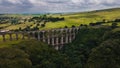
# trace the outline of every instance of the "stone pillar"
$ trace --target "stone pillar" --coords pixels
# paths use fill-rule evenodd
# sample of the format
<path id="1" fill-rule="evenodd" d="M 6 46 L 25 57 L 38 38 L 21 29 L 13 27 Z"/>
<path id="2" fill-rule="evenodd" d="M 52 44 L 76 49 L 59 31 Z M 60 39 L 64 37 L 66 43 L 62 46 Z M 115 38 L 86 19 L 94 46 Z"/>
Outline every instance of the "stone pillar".
<path id="1" fill-rule="evenodd" d="M 62 48 L 64 43 L 63 40 L 64 39 L 63 36 L 63 29 L 61 29 L 61 33 L 60 44 L 59 49 L 61 49 Z"/>
<path id="2" fill-rule="evenodd" d="M 77 33 L 76 31 L 77 34 L 80 28 L 79 27 L 75 29 L 77 29 Z"/>
<path id="3" fill-rule="evenodd" d="M 57 38 L 56 36 L 56 45 L 59 45 L 59 41 L 58 43 L 59 40 L 58 36 Z"/>
<path id="4" fill-rule="evenodd" d="M 54 35 L 52 35 L 52 43 L 53 47 L 55 45 L 54 41 L 55 43 Z"/>
<path id="5" fill-rule="evenodd" d="M 76 32 L 75 28 L 72 28 L 72 33 Z"/>
<path id="6" fill-rule="evenodd" d="M 18 33 L 16 33 L 16 40 L 18 40 Z"/>
<path id="7" fill-rule="evenodd" d="M 54 48 L 57 50 L 61 49 L 60 48 L 57 44 Z"/>
<path id="8" fill-rule="evenodd" d="M 60 40 L 61 42 L 60 41 L 61 46 L 60 44 L 59 49 L 61 49 L 62 48 L 64 43 L 63 40 L 63 35 L 62 35 Z"/>
<path id="9" fill-rule="evenodd" d="M 59 50 L 60 48 L 59 41 L 59 37 L 56 37 L 56 49 Z"/>
<path id="10" fill-rule="evenodd" d="M 9 34 L 10 38 L 10 41 L 14 40 L 12 38 L 12 34 Z"/>
<path id="11" fill-rule="evenodd" d="M 40 32 L 38 32 L 38 38 L 37 38 L 40 42 Z"/>
<path id="12" fill-rule="evenodd" d="M 68 29 L 66 29 L 66 32 L 65 41 L 66 45 L 69 41 L 68 40 Z"/>
<path id="13" fill-rule="evenodd" d="M 72 42 L 72 38 L 71 29 L 69 29 L 69 42 L 71 43 Z"/>
<path id="14" fill-rule="evenodd" d="M 65 41 L 66 45 L 69 41 L 68 40 L 68 34 L 66 34 Z"/>
<path id="15" fill-rule="evenodd" d="M 22 35 L 22 40 L 25 40 L 25 36 L 23 32 Z"/>
<path id="16" fill-rule="evenodd" d="M 3 34 L 2 37 L 3 37 L 3 41 L 6 41 L 5 34 Z"/>
<path id="17" fill-rule="evenodd" d="M 54 30 L 52 30 L 52 44 L 54 47 L 55 43 L 55 39 Z"/>
<path id="18" fill-rule="evenodd" d="M 47 42 L 50 46 L 50 36 L 48 34 L 47 40 Z"/>
<path id="19" fill-rule="evenodd" d="M 28 40 L 30 40 L 31 36 L 30 37 L 30 32 L 26 33 L 28 34 Z"/>
<path id="20" fill-rule="evenodd" d="M 45 37 L 45 31 L 43 31 L 43 36 L 42 40 L 43 38 L 43 42 L 46 42 Z"/>
<path id="21" fill-rule="evenodd" d="M 50 37 L 49 32 L 48 30 L 47 42 L 50 46 Z"/>
<path id="22" fill-rule="evenodd" d="M 60 43 L 59 49 L 61 49 L 63 46 L 63 29 L 61 29 L 60 33 L 61 31 Z"/>
<path id="23" fill-rule="evenodd" d="M 34 40 L 36 37 L 35 36 L 35 32 L 32 32 L 32 36 Z"/>
<path id="24" fill-rule="evenodd" d="M 77 29 L 75 28 L 73 28 L 72 39 L 72 40 L 75 39 L 75 36 L 77 32 Z"/>

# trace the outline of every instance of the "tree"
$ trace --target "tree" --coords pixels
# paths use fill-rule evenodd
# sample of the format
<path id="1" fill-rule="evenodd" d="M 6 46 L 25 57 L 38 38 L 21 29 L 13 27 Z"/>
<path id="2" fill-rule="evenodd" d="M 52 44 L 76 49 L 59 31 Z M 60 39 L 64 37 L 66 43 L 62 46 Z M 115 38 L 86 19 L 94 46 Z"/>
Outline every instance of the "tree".
<path id="1" fill-rule="evenodd" d="M 103 39 L 103 40 L 114 39 L 120 39 L 120 31 L 119 30 L 117 31 L 109 31 L 104 34 Z"/>
<path id="2" fill-rule="evenodd" d="M 106 23 L 107 20 L 105 19 L 104 18 L 102 22 Z"/>
<path id="3" fill-rule="evenodd" d="M 45 24 L 41 24 L 41 27 L 45 27 Z"/>
<path id="4" fill-rule="evenodd" d="M 116 22 L 112 23 L 111 29 L 112 28 L 117 28 L 117 24 L 118 25 Z"/>
<path id="5" fill-rule="evenodd" d="M 68 26 L 63 27 L 66 28 L 68 28 Z"/>
<path id="6" fill-rule="evenodd" d="M 9 48 L 0 48 L 0 68 L 31 68 L 32 64 L 30 60 L 27 58 L 29 58 L 28 54 L 27 54 L 21 50 L 17 49 Z"/>
<path id="7" fill-rule="evenodd" d="M 39 30 L 39 28 L 40 27 L 36 26 L 31 29 L 31 30 L 36 31 L 34 30 Z"/>
<path id="8" fill-rule="evenodd" d="M 90 53 L 92 49 L 93 48 L 97 47 L 102 41 L 102 39 L 101 41 L 102 37 L 104 34 L 108 29 L 104 28 L 82 28 L 78 31 L 78 35 L 77 33 L 75 40 L 73 40 L 73 42 L 69 44 L 64 46 L 61 51 L 62 51 L 62 53 L 66 54 L 68 57 L 70 64 L 71 68 L 84 68 L 84 65 L 85 67 Z"/>
<path id="9" fill-rule="evenodd" d="M 36 26 L 39 26 L 40 24 L 38 22 Z"/>
<path id="10" fill-rule="evenodd" d="M 30 61 L 31 59 L 34 68 L 70 68 L 67 66 L 69 63 L 67 59 L 68 58 L 63 57 L 65 56 L 61 54 L 56 50 L 54 48 L 47 45 L 38 41 L 33 40 L 29 40 L 27 41 L 23 41 L 18 44 L 13 46 L 13 47 L 21 50 L 28 54 L 30 57 Z"/>
<path id="11" fill-rule="evenodd" d="M 30 31 L 31 30 L 30 27 L 31 26 L 25 26 L 27 27 L 23 30 Z"/>
<path id="12" fill-rule="evenodd" d="M 80 27 L 84 26 L 82 25 L 84 24 L 80 24 Z"/>
<path id="13" fill-rule="evenodd" d="M 88 60 L 88 65 L 87 63 L 88 67 L 86 68 L 120 68 L 120 40 L 118 39 L 110 40 L 112 39 L 108 40 L 104 42 L 99 46 L 93 49 L 92 50 L 92 54 L 91 52 L 90 56 Z"/>
<path id="14" fill-rule="evenodd" d="M 22 29 L 20 26 L 18 30 L 21 31 Z"/>
<path id="15" fill-rule="evenodd" d="M 72 24 L 72 28 L 75 28 L 77 26 L 73 25 Z"/>

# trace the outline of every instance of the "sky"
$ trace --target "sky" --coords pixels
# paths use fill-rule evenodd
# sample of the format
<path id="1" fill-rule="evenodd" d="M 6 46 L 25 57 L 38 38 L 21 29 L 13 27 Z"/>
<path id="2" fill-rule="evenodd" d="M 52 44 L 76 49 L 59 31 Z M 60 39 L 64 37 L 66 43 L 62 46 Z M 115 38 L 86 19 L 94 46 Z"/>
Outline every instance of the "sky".
<path id="1" fill-rule="evenodd" d="M 77 12 L 88 11 L 97 10 L 111 8 L 120 7 L 120 0 L 0 0 L 0 13 L 54 13 L 69 12 Z"/>

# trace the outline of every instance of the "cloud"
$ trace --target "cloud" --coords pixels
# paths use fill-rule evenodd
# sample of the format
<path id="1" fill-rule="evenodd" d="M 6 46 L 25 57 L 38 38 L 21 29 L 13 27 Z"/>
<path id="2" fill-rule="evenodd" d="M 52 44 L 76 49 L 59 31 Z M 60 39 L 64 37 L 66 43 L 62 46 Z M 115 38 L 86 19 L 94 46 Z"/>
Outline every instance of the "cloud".
<path id="1" fill-rule="evenodd" d="M 116 7 L 120 7 L 120 0 L 0 0 L 0 9 L 1 9 L 0 13 L 38 13 L 53 12 L 73 12 L 84 11 L 91 10 L 100 9 L 111 8 Z"/>
<path id="2" fill-rule="evenodd" d="M 33 5 L 33 4 L 28 1 L 30 0 L 1 0 L 0 3 L 0 10 L 1 8 L 0 13 L 18 13 L 27 11 L 34 6 Z"/>

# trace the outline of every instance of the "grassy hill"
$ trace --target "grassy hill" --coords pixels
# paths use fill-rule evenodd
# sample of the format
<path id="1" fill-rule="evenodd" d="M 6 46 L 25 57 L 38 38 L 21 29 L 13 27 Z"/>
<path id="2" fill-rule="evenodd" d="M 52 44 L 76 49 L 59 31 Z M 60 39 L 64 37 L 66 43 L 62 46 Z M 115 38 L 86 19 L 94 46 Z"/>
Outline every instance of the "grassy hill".
<path id="1" fill-rule="evenodd" d="M 106 21 L 110 21 L 115 19 L 120 18 L 120 13 L 119 15 L 120 9 L 120 8 L 114 8 L 110 9 L 100 10 L 85 12 L 72 13 L 64 14 L 49 14 L 49 16 L 56 17 L 63 17 L 66 19 L 64 21 L 52 22 L 48 22 L 44 28 L 39 27 L 41 31 L 42 30 L 56 28 L 63 28 L 65 26 L 71 27 L 72 25 L 79 26 L 81 24 L 88 24 L 92 22 L 93 23 L 100 21 L 103 21 L 104 18 Z M 2 29 L 9 29 L 7 30 L 11 29 L 10 30 L 14 29 L 18 29 L 19 27 L 24 28 L 28 25 L 34 25 L 32 27 L 36 25 L 32 22 L 27 22 L 24 24 L 13 25 L 7 24 L 0 24 L 0 27 L 4 27 L 2 26 L 6 27 Z M 18 16 L 16 15 L 10 15 L 13 16 Z M 36 16 L 37 15 L 30 15 L 32 16 Z M 107 24 L 105 25 L 111 25 L 109 24 L 111 23 Z M 40 16 L 39 13 L 37 16 Z M 22 16 L 21 14 L 20 16 Z M 23 16 L 25 16 L 24 14 Z"/>

